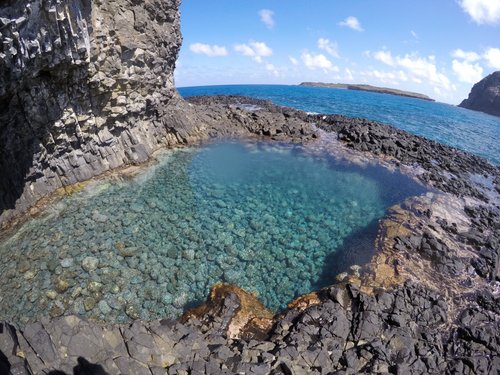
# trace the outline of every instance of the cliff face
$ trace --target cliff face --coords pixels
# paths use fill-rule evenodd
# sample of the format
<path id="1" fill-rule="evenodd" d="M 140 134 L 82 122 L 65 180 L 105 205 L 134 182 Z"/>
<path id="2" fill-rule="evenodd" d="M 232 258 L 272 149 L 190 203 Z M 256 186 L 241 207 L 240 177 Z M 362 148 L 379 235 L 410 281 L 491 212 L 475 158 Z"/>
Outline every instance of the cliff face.
<path id="1" fill-rule="evenodd" d="M 483 112 L 497 116 L 500 116 L 500 70 L 489 75 L 477 83 L 473 86 L 469 95 L 459 106 L 465 108 Z"/>
<path id="2" fill-rule="evenodd" d="M 0 223 L 15 212 L 22 212 L 44 195 L 62 186 L 78 182 L 124 164 L 144 161 L 156 149 L 162 145 L 186 141 L 189 132 L 184 129 L 182 110 L 184 103 L 179 97 L 174 86 L 173 73 L 181 41 L 178 0 L 6 0 L 0 7 Z"/>

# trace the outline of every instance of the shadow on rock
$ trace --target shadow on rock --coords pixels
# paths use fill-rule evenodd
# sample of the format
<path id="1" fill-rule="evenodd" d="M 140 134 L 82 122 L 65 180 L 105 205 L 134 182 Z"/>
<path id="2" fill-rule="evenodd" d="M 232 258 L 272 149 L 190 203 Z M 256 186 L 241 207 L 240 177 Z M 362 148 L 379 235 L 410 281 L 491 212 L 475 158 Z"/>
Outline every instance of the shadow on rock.
<path id="1" fill-rule="evenodd" d="M 348 272 L 351 265 L 363 265 L 368 263 L 374 255 L 375 242 L 378 231 L 378 219 L 375 219 L 366 226 L 355 232 L 345 238 L 342 246 L 330 254 L 326 257 L 321 275 L 314 288 L 320 289 L 326 286 L 336 283 L 336 277 L 339 273 Z"/>
<path id="2" fill-rule="evenodd" d="M 77 361 L 78 365 L 73 368 L 73 375 L 109 375 L 104 369 L 101 365 L 91 363 L 84 358 L 80 356 Z M 68 375 L 62 371 L 55 370 L 48 373 L 48 375 Z"/>
<path id="3" fill-rule="evenodd" d="M 0 374 L 10 374 L 11 365 L 8 359 L 2 351 L 0 349 Z"/>

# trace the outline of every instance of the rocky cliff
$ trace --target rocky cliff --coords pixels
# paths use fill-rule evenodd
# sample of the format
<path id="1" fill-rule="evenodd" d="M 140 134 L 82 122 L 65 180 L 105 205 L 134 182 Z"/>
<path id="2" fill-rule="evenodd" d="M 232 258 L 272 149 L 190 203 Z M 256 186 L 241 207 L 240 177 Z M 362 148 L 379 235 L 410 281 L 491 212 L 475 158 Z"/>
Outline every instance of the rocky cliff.
<path id="1" fill-rule="evenodd" d="M 0 173 L 0 223 L 18 212 L 24 211 L 44 195 L 60 187 L 82 181 L 124 164 L 142 162 L 161 145 L 187 141 L 189 123 L 181 120 L 184 103 L 179 97 L 174 86 L 173 73 L 181 41 L 178 0 L 8 0 L 1 3 L 0 10 Z"/>
<path id="2" fill-rule="evenodd" d="M 473 86 L 467 99 L 463 100 L 459 107 L 461 107 L 483 112 L 497 116 L 500 116 L 500 71 L 497 71 L 484 78 Z"/>

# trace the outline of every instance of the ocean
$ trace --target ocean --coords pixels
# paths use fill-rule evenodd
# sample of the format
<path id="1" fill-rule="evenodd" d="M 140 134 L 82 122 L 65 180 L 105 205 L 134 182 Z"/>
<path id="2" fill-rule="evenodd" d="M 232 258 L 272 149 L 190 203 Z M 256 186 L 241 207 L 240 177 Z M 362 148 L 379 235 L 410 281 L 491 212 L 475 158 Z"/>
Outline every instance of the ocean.
<path id="1" fill-rule="evenodd" d="M 418 135 L 473 153 L 486 159 L 495 165 L 500 165 L 500 118 L 479 112 L 461 108 L 447 104 L 391 95 L 349 90 L 310 87 L 279 85 L 223 85 L 217 86 L 184 87 L 178 89 L 182 96 L 209 95 L 221 94 L 230 95 L 243 95 L 261 99 L 268 99 L 279 105 L 289 106 L 309 112 L 332 114 L 339 114 L 355 117 L 361 117 L 391 125 L 409 132 Z"/>

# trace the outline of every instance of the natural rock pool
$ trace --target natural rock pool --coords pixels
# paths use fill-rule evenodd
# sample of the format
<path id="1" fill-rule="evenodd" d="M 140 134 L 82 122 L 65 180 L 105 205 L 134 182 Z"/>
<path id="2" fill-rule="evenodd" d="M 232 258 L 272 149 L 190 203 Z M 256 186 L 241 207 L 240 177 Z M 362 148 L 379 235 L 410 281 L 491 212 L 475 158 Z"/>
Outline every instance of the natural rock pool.
<path id="1" fill-rule="evenodd" d="M 195 148 L 172 150 L 160 156 L 158 164 L 131 178 L 116 178 L 93 183 L 82 191 L 64 198 L 49 208 L 40 216 L 27 222 L 13 233 L 5 234 L 0 242 L 0 320 L 23 321 L 46 315 L 76 314 L 110 322 L 123 322 L 137 318 L 148 319 L 178 316 L 186 307 L 206 299 L 210 286 L 220 281 L 233 283 L 255 293 L 271 309 L 282 308 L 295 297 L 332 283 L 339 272 L 346 271 L 350 265 L 366 263 L 373 254 L 377 223 L 388 207 L 410 196 L 425 192 L 424 188 L 405 176 L 378 166 L 362 167 L 339 161 L 325 153 L 317 153 L 303 146 L 258 142 L 226 142 Z"/>

